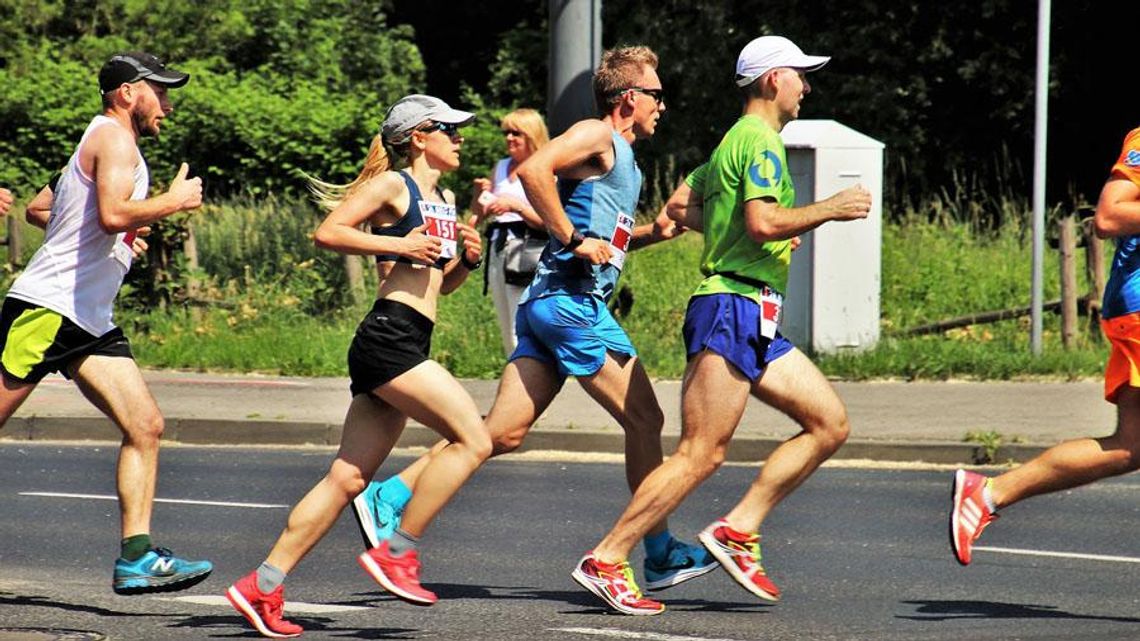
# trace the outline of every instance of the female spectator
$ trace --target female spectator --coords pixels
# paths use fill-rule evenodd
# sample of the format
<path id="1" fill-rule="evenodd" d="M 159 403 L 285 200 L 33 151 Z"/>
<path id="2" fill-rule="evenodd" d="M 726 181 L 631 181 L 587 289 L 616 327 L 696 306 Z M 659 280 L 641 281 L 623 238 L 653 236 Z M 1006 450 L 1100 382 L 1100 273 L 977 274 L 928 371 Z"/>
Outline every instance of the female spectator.
<path id="1" fill-rule="evenodd" d="M 508 358 L 516 346 L 515 315 L 521 294 L 533 278 L 542 251 L 548 239 L 543 222 L 528 201 L 517 175 L 518 167 L 537 150 L 549 141 L 548 131 L 541 115 L 536 110 L 523 108 L 513 111 L 504 116 L 500 124 L 506 143 L 508 156 L 496 163 L 491 178 L 476 178 L 471 208 L 475 215 L 473 225 L 482 220 L 490 220 L 487 230 L 490 243 L 485 285 L 489 287 L 498 317 L 505 354 Z"/>
<path id="2" fill-rule="evenodd" d="M 393 537 L 359 556 L 359 563 L 380 585 L 404 600 L 425 606 L 436 602 L 436 595 L 420 586 L 416 545 L 426 526 L 490 452 L 491 442 L 475 402 L 449 372 L 428 357 L 439 295 L 454 291 L 479 264 L 482 246 L 476 230 L 456 222 L 454 195 L 437 187 L 441 174 L 459 168 L 460 127 L 472 121 L 473 114 L 456 110 L 434 96 L 410 95 L 391 106 L 359 177 L 344 187 L 313 180 L 313 190 L 331 211 L 314 234 L 317 245 L 343 253 L 376 255 L 379 275 L 378 299 L 359 326 L 347 355 L 352 395 L 337 455 L 325 477 L 293 508 L 286 527 L 262 565 L 229 588 L 226 596 L 262 635 L 274 638 L 298 636 L 303 628 L 282 618 L 284 578 L 333 525 L 341 511 L 366 485 L 398 439 L 409 417 L 435 430 L 449 442 L 431 462 Z M 408 162 L 406 170 L 390 171 L 385 143 Z M 366 222 L 370 231 L 359 229 Z"/>

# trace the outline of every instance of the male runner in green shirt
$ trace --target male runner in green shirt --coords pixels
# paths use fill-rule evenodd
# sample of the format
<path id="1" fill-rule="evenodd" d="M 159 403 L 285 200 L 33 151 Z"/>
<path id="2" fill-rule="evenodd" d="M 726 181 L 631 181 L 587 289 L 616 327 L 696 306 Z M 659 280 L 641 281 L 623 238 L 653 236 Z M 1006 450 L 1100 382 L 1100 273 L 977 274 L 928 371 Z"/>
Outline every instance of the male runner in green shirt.
<path id="1" fill-rule="evenodd" d="M 632 610 L 611 587 L 608 568 L 621 563 L 645 531 L 668 514 L 724 461 L 724 450 L 741 417 L 750 393 L 796 420 L 804 429 L 773 452 L 741 502 L 699 535 L 702 542 L 737 582 L 761 599 L 778 600 L 779 590 L 760 566 L 759 525 L 775 505 L 798 486 L 845 442 L 849 429 L 845 407 L 819 369 L 777 331 L 794 238 L 828 221 L 864 219 L 870 212 L 871 196 L 862 186 L 853 186 L 826 200 L 797 209 L 780 130 L 798 115 L 801 100 L 811 90 L 804 73 L 822 67 L 830 58 L 806 55 L 787 38 L 768 36 L 755 39 L 742 50 L 737 62 L 737 85 L 744 91 L 744 114 L 727 133 L 706 164 L 694 171 L 669 201 L 670 213 L 678 222 L 705 232 L 705 247 L 700 266 L 706 277 L 690 300 L 683 329 L 688 357 L 682 392 L 682 437 L 677 452 L 645 479 L 611 532 L 575 567 L 573 578 L 616 610 L 628 614 L 658 614 L 664 607 L 649 601 Z"/>

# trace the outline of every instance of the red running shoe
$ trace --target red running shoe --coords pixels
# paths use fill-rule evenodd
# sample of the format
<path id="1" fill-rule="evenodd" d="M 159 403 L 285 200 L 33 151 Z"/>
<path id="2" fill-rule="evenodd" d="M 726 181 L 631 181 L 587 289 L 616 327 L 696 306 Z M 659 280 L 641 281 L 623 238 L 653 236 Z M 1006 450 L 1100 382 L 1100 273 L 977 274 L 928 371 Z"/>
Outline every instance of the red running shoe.
<path id="1" fill-rule="evenodd" d="M 583 587 L 601 599 L 610 607 L 620 613 L 638 616 L 656 615 L 664 612 L 665 607 L 662 603 L 643 597 L 642 593 L 635 581 L 633 572 L 628 563 L 609 564 L 598 561 L 591 551 L 583 557 L 572 572 L 571 577 Z"/>
<path id="2" fill-rule="evenodd" d="M 988 479 L 983 475 L 959 469 L 956 473 L 953 484 L 952 507 L 949 522 L 949 532 L 951 545 L 957 561 L 964 566 L 971 562 L 973 545 L 987 525 L 999 516 L 988 508 L 983 497 L 983 492 Z"/>
<path id="3" fill-rule="evenodd" d="M 399 557 L 393 556 L 389 549 L 389 541 L 385 540 L 379 545 L 361 554 L 358 558 L 358 562 L 371 577 L 384 588 L 403 600 L 416 605 L 433 605 L 438 599 L 434 593 L 422 587 L 419 580 L 420 564 L 416 550 L 412 550 Z"/>
<path id="4" fill-rule="evenodd" d="M 235 609 L 245 617 L 259 633 L 268 638 L 292 638 L 300 636 L 303 631 L 302 627 L 282 618 L 284 601 L 283 596 L 283 586 L 279 586 L 272 593 L 264 594 L 257 587 L 256 572 L 252 572 L 230 586 L 225 595 Z"/>
<path id="5" fill-rule="evenodd" d="M 780 590 L 767 576 L 761 563 L 760 538 L 759 534 L 745 534 L 732 529 L 722 518 L 709 526 L 698 535 L 700 541 L 737 583 L 756 596 L 769 601 L 779 601 Z"/>

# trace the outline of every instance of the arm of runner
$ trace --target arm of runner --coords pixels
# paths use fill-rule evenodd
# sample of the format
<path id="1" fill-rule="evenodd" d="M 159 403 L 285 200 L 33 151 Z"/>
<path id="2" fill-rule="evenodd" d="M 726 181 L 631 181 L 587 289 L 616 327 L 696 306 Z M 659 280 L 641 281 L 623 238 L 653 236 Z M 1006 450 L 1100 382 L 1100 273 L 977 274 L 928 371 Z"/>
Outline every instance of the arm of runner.
<path id="1" fill-rule="evenodd" d="M 441 251 L 441 240 L 424 234 L 429 223 L 425 223 L 402 237 L 376 235 L 362 230 L 362 224 L 407 192 L 407 188 L 399 176 L 392 172 L 385 172 L 369 179 L 331 211 L 314 232 L 314 242 L 319 247 L 345 254 L 364 255 L 395 254 L 423 264 L 432 264 L 439 258 Z"/>
<path id="2" fill-rule="evenodd" d="M 472 266 L 478 268 L 482 255 L 481 235 L 471 226 L 461 223 L 457 223 L 457 228 L 459 232 L 462 259 L 458 257 L 445 266 L 444 277 L 441 287 L 441 294 L 446 295 L 452 293 L 465 281 L 472 270 Z"/>
<path id="3" fill-rule="evenodd" d="M 571 244 L 576 230 L 568 218 L 558 196 L 555 175 L 564 170 L 584 165 L 592 158 L 604 155 L 612 146 L 612 129 L 601 120 L 586 120 L 578 123 L 537 151 L 519 167 L 518 174 L 528 200 L 544 223 L 550 234 L 564 246 Z M 611 254 L 608 241 L 587 237 L 573 251 L 574 255 L 588 260 L 594 264 L 604 264 L 610 260 Z"/>
<path id="4" fill-rule="evenodd" d="M 1114 177 L 1106 183 L 1099 197 L 1094 217 L 1094 226 L 1097 236 L 1101 238 L 1116 237 L 1140 233 L 1140 185 L 1127 178 Z"/>
<path id="5" fill-rule="evenodd" d="M 27 222 L 41 229 L 46 229 L 54 196 L 53 188 L 49 185 L 45 185 L 32 200 L 27 203 L 25 213 L 25 218 Z"/>
<path id="6" fill-rule="evenodd" d="M 629 251 L 641 249 L 660 242 L 676 238 L 684 233 L 687 229 L 683 226 L 677 224 L 668 216 L 667 206 L 663 206 L 658 215 L 653 222 L 637 226 L 633 230 L 630 241 Z"/>
<path id="7" fill-rule="evenodd" d="M 870 214 L 871 194 L 859 184 L 848 188 L 825 200 L 802 207 L 786 208 L 779 206 L 774 198 L 764 197 L 747 200 L 744 205 L 745 222 L 747 233 L 757 243 L 788 239 L 811 230 L 828 221 L 854 220 L 865 218 Z"/>
<path id="8" fill-rule="evenodd" d="M 703 189 L 694 189 L 692 185 L 697 172 L 693 172 L 687 180 L 677 187 L 666 203 L 666 212 L 670 219 L 682 227 L 696 231 L 703 231 Z M 704 165 L 696 171 L 705 169 Z"/>
<path id="9" fill-rule="evenodd" d="M 138 158 L 137 149 L 131 136 L 117 127 L 101 127 L 92 134 L 90 142 L 91 166 L 94 172 L 100 222 L 105 232 L 111 234 L 132 230 L 156 221 L 178 212 L 196 208 L 201 205 L 202 193 L 201 178 L 187 178 L 188 165 L 183 163 L 167 191 L 161 195 L 141 200 L 131 200 L 134 184 L 134 173 Z"/>

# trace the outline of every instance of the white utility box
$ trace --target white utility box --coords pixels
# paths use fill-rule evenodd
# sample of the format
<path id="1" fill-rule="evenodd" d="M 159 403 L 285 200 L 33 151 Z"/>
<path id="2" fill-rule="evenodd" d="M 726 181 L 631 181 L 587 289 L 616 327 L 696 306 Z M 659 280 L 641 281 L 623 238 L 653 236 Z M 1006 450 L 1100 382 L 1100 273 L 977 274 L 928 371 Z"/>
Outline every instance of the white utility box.
<path id="1" fill-rule="evenodd" d="M 799 120 L 787 124 L 781 134 L 786 147 L 790 174 L 795 186 L 797 207 L 824 200 L 850 186 L 860 184 L 870 192 L 872 200 L 871 214 L 865 220 L 827 223 L 801 236 L 802 244 L 793 254 L 781 331 L 799 347 L 821 353 L 868 349 L 878 342 L 880 331 L 883 153 L 884 144 L 833 120 Z"/>

